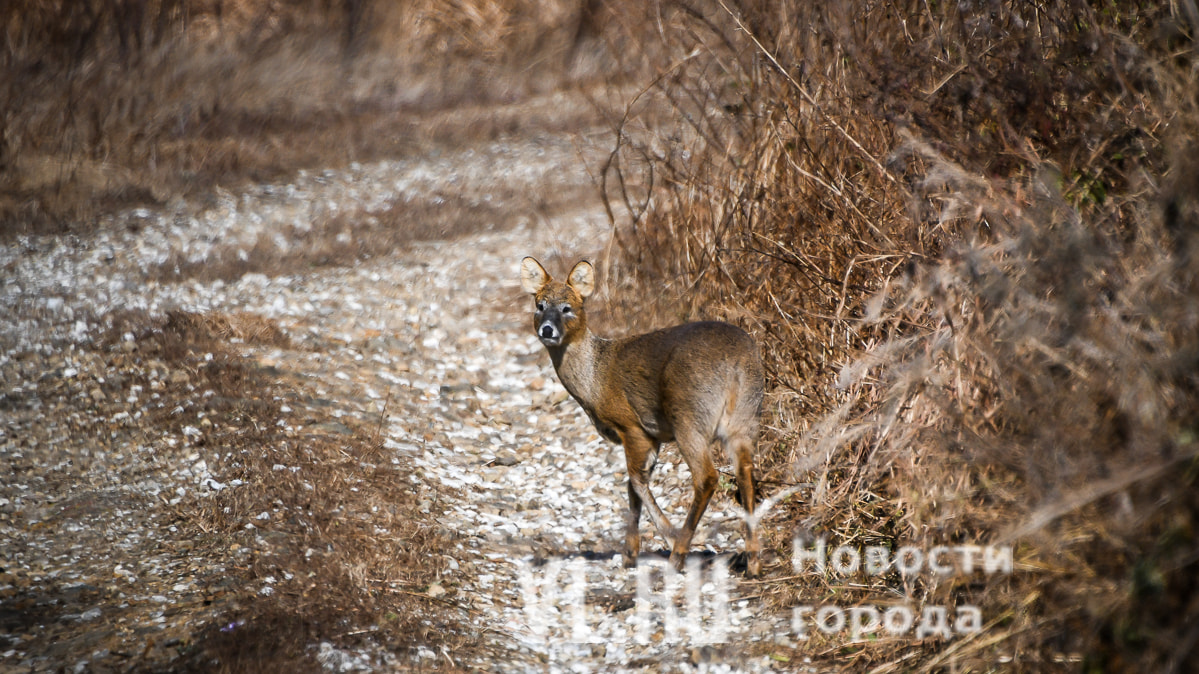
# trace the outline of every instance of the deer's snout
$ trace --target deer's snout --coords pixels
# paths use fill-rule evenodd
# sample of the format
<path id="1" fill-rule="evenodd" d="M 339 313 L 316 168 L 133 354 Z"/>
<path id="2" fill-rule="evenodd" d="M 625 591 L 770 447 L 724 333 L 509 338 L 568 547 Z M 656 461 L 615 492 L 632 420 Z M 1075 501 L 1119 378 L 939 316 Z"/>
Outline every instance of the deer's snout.
<path id="1" fill-rule="evenodd" d="M 547 346 L 557 346 L 561 343 L 562 337 L 562 332 L 560 327 L 552 318 L 548 317 L 541 321 L 537 331 L 540 340 Z"/>

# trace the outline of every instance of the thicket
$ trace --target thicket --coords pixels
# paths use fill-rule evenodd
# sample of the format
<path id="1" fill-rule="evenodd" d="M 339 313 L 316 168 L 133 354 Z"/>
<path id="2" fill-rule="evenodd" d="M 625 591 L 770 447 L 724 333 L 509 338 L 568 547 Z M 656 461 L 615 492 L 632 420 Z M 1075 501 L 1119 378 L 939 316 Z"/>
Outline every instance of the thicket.
<path id="1" fill-rule="evenodd" d="M 13 0 L 0 4 L 0 233 L 83 231 L 93 226 L 97 215 L 126 206 L 166 204 L 180 196 L 204 195 L 215 185 L 233 187 L 240 181 L 273 179 L 301 168 L 322 168 L 428 150 L 430 145 L 462 143 L 556 120 L 501 118 L 486 113 L 460 123 L 438 124 L 443 110 L 515 101 L 613 70 L 603 54 L 579 47 L 597 43 L 587 7 L 568 0 L 482 0 L 391 2 L 360 0 Z"/>
<path id="2" fill-rule="evenodd" d="M 617 125 L 618 142 L 603 175 L 614 226 L 611 267 L 616 312 L 643 307 L 645 287 L 665 287 L 668 319 L 718 315 L 748 327 L 762 342 L 773 386 L 762 449 L 768 493 L 800 486 L 774 530 L 783 560 L 790 558 L 790 535 L 827 536 L 830 546 L 1013 545 L 1017 565 L 1011 575 L 841 577 L 806 573 L 765 586 L 777 606 L 909 602 L 918 605 L 979 605 L 986 629 L 948 643 L 886 637 L 848 646 L 843 633 L 804 644 L 802 651 L 877 671 L 955 669 L 1186 671 L 1199 659 L 1199 550 L 1195 536 L 1199 518 L 1199 258 L 1199 17 L 1192 2 L 768 2 L 660 3 L 658 74 Z"/>

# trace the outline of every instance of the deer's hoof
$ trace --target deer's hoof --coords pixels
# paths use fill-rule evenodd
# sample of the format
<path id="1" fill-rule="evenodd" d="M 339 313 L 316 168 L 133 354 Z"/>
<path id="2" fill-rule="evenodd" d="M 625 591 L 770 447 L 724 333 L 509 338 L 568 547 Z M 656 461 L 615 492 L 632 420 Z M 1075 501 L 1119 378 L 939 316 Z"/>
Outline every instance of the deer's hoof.
<path id="1" fill-rule="evenodd" d="M 750 557 L 747 561 L 746 576 L 752 578 L 756 578 L 761 576 L 761 562 L 758 556 L 755 555 Z"/>

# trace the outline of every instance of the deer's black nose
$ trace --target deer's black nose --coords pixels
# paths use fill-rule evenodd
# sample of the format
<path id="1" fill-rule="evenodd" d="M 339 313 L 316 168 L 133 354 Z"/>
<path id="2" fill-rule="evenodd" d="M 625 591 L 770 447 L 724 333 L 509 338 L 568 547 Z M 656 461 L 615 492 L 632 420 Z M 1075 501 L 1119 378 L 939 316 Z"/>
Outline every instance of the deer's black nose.
<path id="1" fill-rule="evenodd" d="M 554 330 L 551 326 L 547 325 L 543 325 L 541 329 L 541 337 L 546 338 L 550 338 L 554 337 Z"/>

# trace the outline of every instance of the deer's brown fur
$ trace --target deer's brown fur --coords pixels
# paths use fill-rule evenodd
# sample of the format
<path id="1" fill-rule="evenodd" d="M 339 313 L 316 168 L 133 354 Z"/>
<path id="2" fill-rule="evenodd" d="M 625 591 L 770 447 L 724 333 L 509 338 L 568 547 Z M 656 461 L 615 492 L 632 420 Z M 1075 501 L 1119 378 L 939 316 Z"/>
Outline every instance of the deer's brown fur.
<path id="1" fill-rule="evenodd" d="M 753 455 L 758 433 L 758 418 L 764 390 L 764 374 L 756 342 L 740 328 L 723 322 L 696 322 L 620 339 L 602 339 L 589 330 L 583 301 L 594 292 L 594 271 L 589 262 L 579 261 L 563 283 L 554 280 L 532 256 L 521 261 L 521 287 L 535 297 L 534 330 L 547 349 L 562 384 L 587 413 L 602 436 L 624 446 L 629 478 L 625 557 L 626 567 L 635 564 L 640 549 L 639 522 L 643 504 L 651 521 L 672 547 L 670 562 L 681 569 L 699 521 L 717 487 L 718 477 L 713 458 L 713 444 L 720 443 L 734 462 L 739 502 L 751 514 L 754 506 Z M 694 497 L 682 529 L 674 530 L 649 491 L 649 481 L 662 442 L 675 441 L 692 474 Z M 760 573 L 759 548 L 756 529 L 747 517 L 746 546 L 750 576 Z"/>

